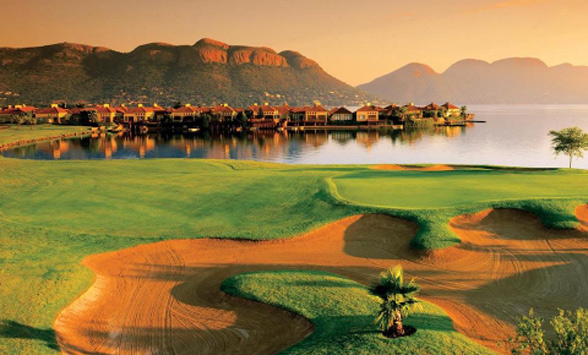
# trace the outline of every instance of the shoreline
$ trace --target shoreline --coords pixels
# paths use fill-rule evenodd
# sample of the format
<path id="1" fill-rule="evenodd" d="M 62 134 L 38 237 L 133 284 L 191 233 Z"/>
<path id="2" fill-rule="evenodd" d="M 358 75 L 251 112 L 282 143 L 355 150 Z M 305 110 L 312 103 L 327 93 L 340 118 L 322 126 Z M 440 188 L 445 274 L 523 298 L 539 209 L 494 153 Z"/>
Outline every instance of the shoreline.
<path id="1" fill-rule="evenodd" d="M 92 135 L 98 130 L 90 128 L 89 130 L 77 132 L 65 133 L 58 135 L 47 136 L 36 138 L 27 139 L 23 139 L 8 143 L 0 144 L 0 152 L 1 152 L 17 147 L 25 146 L 30 145 L 37 143 L 57 140 L 62 139 Z"/>

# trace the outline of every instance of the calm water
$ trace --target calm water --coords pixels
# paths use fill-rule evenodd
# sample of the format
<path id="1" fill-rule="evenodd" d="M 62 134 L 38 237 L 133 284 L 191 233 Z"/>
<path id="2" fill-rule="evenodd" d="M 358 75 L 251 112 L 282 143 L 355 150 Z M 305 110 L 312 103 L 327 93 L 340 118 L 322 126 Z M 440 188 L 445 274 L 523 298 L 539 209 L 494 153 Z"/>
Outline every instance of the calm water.
<path id="1" fill-rule="evenodd" d="M 442 127 L 418 130 L 394 131 L 339 131 L 323 132 L 250 134 L 211 136 L 207 134 L 189 135 L 104 136 L 96 138 L 72 139 L 17 148 L 2 153 L 3 156 L 32 159 L 90 159 L 181 158 L 246 159 L 277 162 L 321 164 L 390 163 L 408 164 L 416 163 L 481 164 L 545 167 L 567 166 L 566 157 L 554 157 L 550 149 L 549 130 L 577 126 L 588 132 L 588 105 L 575 106 L 471 106 L 470 111 L 476 113 L 476 119 L 488 122 L 464 127 Z M 575 161 L 575 167 L 588 169 L 588 157 Z"/>

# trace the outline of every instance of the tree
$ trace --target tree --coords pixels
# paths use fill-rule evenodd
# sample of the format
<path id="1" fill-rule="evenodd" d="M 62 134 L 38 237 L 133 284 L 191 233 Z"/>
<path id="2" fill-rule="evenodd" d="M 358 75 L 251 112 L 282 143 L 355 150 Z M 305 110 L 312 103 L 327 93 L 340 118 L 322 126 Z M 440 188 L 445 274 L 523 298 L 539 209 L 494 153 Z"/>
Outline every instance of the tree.
<path id="1" fill-rule="evenodd" d="M 552 318 L 549 324 L 552 329 L 554 336 L 547 339 L 545 335 L 544 322 L 543 318 L 535 316 L 533 309 L 529 310 L 529 315 L 521 317 L 517 325 L 515 337 L 508 339 L 507 345 L 512 355 L 521 355 L 525 354 L 534 355 L 584 355 L 588 353 L 588 310 L 580 308 L 573 312 L 570 311 L 566 312 L 560 309 L 558 315 Z"/>
<path id="2" fill-rule="evenodd" d="M 31 118 L 32 120 L 32 113 L 30 112 L 21 111 L 21 112 L 12 115 L 12 122 L 16 124 L 17 124 L 17 129 L 20 129 L 20 126 L 24 124 L 28 124 L 30 120 Z"/>
<path id="3" fill-rule="evenodd" d="M 588 134 L 583 132 L 579 127 L 572 127 L 557 131 L 550 131 L 549 134 L 552 138 L 552 148 L 556 156 L 563 153 L 569 157 L 569 168 L 572 169 L 572 162 L 574 157 L 582 158 L 584 151 L 588 150 Z"/>
<path id="4" fill-rule="evenodd" d="M 462 105 L 460 109 L 460 113 L 463 119 L 466 119 L 467 117 L 468 111 L 468 107 L 466 105 Z"/>
<path id="5" fill-rule="evenodd" d="M 247 126 L 248 120 L 246 114 L 242 111 L 241 111 L 237 114 L 236 118 L 236 122 L 237 126 L 242 127 L 244 130 Z"/>
<path id="6" fill-rule="evenodd" d="M 407 317 L 410 313 L 420 306 L 419 302 L 415 297 L 420 290 L 420 286 L 416 284 L 414 278 L 407 283 L 404 282 L 403 268 L 399 265 L 393 268 L 390 268 L 380 274 L 379 282 L 373 285 L 370 289 L 370 293 L 380 298 L 381 302 L 380 310 L 374 322 L 379 324 L 384 335 L 391 337 L 403 336 L 405 333 L 403 322 L 403 318 Z"/>

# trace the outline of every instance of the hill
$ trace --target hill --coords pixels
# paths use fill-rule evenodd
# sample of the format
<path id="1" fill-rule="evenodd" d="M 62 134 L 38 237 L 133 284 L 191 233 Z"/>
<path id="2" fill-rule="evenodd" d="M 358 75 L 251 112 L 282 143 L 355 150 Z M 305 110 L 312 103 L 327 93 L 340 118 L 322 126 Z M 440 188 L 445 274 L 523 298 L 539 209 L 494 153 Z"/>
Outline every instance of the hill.
<path id="1" fill-rule="evenodd" d="M 458 103 L 477 104 L 583 104 L 588 103 L 588 66 L 576 66 L 566 64 L 550 67 L 540 60 L 533 58 L 509 58 L 490 63 L 481 60 L 465 59 L 454 64 L 443 73 L 438 73 L 424 64 L 411 63 L 391 73 L 359 86 L 360 89 L 388 100 L 399 102 L 408 102 L 427 103 L 431 101 L 442 102 L 449 101 Z"/>
<path id="2" fill-rule="evenodd" d="M 201 39 L 193 45 L 172 45 L 164 43 L 153 43 L 140 46 L 129 53 L 123 53 L 101 47 L 64 43 L 32 48 L 0 48 L 0 104 L 21 103 L 44 104 L 56 101 L 76 101 L 126 103 L 139 102 L 169 104 L 178 101 L 199 104 L 212 104 L 229 102 L 234 105 L 247 105 L 254 102 L 287 103 L 294 105 L 308 104 L 317 99 L 324 104 L 352 104 L 371 99 L 369 95 L 363 93 L 326 73 L 317 63 L 294 51 L 277 52 L 272 49 L 264 47 L 234 46 L 210 39 Z"/>

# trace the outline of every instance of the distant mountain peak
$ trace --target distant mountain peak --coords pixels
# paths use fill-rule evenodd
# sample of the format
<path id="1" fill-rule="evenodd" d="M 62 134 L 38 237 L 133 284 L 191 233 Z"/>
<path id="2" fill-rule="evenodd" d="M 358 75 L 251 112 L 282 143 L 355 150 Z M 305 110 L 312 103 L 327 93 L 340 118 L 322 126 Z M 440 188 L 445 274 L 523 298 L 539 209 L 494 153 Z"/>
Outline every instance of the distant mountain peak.
<path id="1" fill-rule="evenodd" d="M 227 50 L 229 47 L 229 45 L 220 41 L 209 38 L 202 38 L 194 44 L 195 47 L 208 46 L 212 46 L 220 48 Z"/>
<path id="2" fill-rule="evenodd" d="M 414 78 L 419 77 L 432 75 L 436 75 L 438 74 L 434 69 L 429 66 L 428 65 L 416 62 L 412 62 L 397 70 L 397 72 L 403 72 L 410 73 Z"/>
<path id="3" fill-rule="evenodd" d="M 358 88 L 387 100 L 398 102 L 430 102 L 431 100 L 441 102 L 450 101 L 462 104 L 539 104 L 546 103 L 553 104 L 563 103 L 588 104 L 588 67 L 565 64 L 549 68 L 541 59 L 525 57 L 515 57 L 498 60 L 491 63 L 475 59 L 466 59 L 456 62 L 440 75 L 427 66 L 419 63 L 411 63 L 359 87 Z"/>
<path id="4" fill-rule="evenodd" d="M 41 47 L 21 48 L 0 48 L 0 100 L 6 104 L 19 103 L 43 104 L 59 100 L 73 102 L 77 101 L 123 103 L 151 102 L 166 103 L 181 101 L 204 104 L 229 102 L 234 105 L 248 105 L 254 102 L 287 103 L 295 105 L 312 103 L 316 99 L 327 105 L 357 104 L 364 100 L 373 102 L 374 98 L 340 81 L 326 73 L 317 63 L 295 51 L 284 51 L 278 54 L 273 48 L 238 45 L 232 45 L 204 37 L 193 45 L 176 45 L 158 42 L 141 45 L 128 53 L 117 52 L 101 47 L 64 43 Z"/>

